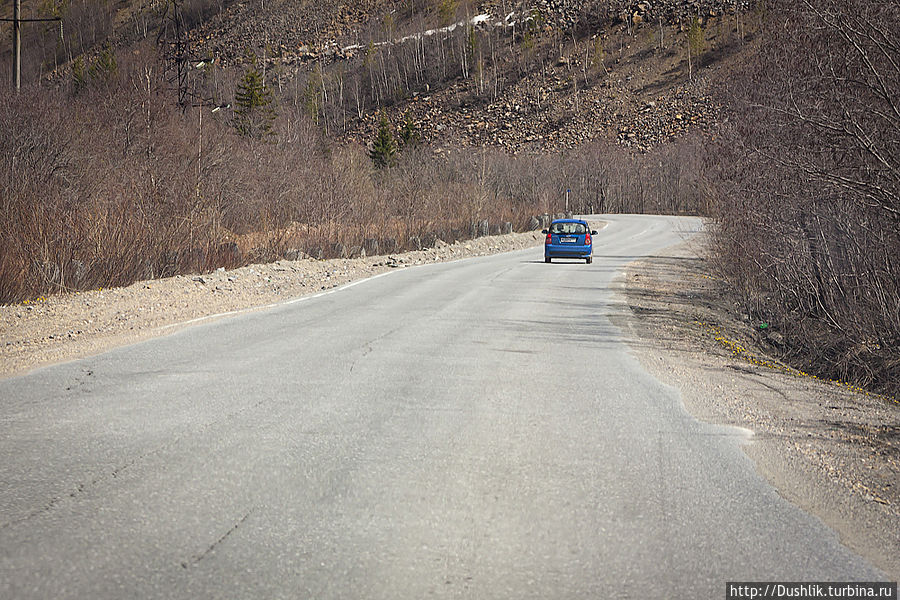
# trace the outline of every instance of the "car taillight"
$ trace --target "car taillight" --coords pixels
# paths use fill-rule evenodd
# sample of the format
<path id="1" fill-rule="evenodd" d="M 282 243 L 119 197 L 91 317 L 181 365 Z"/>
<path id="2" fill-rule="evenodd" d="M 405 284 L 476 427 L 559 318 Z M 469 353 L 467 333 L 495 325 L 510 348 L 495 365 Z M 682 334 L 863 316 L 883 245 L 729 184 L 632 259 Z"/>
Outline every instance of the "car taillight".
<path id="1" fill-rule="evenodd" d="M 587 245 L 593 244 L 592 243 L 592 241 L 590 233 L 586 233 L 585 238 L 584 244 Z"/>
<path id="2" fill-rule="evenodd" d="M 552 234 L 548 232 L 545 239 L 545 244 L 550 245 L 548 244 L 552 244 Z"/>

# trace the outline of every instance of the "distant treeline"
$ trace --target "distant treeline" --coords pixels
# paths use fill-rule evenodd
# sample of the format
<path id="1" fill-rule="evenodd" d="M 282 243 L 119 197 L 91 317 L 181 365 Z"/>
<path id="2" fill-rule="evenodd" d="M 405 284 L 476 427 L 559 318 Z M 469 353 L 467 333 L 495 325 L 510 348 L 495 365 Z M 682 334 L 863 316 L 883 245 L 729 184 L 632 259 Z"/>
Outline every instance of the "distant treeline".
<path id="1" fill-rule="evenodd" d="M 563 211 L 566 189 L 570 189 L 570 209 L 577 211 L 696 213 L 708 204 L 699 182 L 698 141 L 689 138 L 646 154 L 632 154 L 612 142 L 600 142 L 564 154 L 512 156 L 492 149 L 437 152 L 424 145 L 408 144 L 391 168 L 376 169 L 364 146 L 341 144 L 328 137 L 303 108 L 276 96 L 277 114 L 270 134 L 261 139 L 241 135 L 233 125 L 233 112 L 210 107 L 179 109 L 163 68 L 128 54 L 99 59 L 86 68 L 82 82 L 57 89 L 32 86 L 17 94 L 5 89 L 0 95 L 0 157 L 0 302 L 9 303 L 49 293 L 128 284 L 137 280 L 307 254 L 317 257 L 340 256 L 352 247 L 377 246 L 384 253 L 478 234 L 498 231 L 508 222 L 517 230 L 529 227 L 532 216 Z"/>

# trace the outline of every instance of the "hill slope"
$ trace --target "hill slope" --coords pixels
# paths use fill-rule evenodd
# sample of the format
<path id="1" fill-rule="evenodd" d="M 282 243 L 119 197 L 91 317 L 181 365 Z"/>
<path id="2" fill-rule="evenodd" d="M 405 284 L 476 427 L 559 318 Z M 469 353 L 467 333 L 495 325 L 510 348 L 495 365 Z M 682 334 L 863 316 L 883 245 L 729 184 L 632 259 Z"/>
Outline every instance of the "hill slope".
<path id="1" fill-rule="evenodd" d="M 489 145 L 514 150 L 560 151 L 597 138 L 613 138 L 643 150 L 697 126 L 707 126 L 713 117 L 709 86 L 726 75 L 752 35 L 758 16 L 739 3 L 725 13 L 718 2 L 659 1 L 652 11 L 648 2 L 491 2 L 469 5 L 422 2 L 412 5 L 371 2 L 338 7 L 284 0 L 277 2 L 254 1 L 230 7 L 193 33 L 195 55 L 214 58 L 223 70 L 240 66 L 244 52 L 251 48 L 265 59 L 271 83 L 290 101 L 308 104 L 310 113 L 327 128 L 346 138 L 366 142 L 373 134 L 377 108 L 385 108 L 398 128 L 408 117 L 426 143 L 442 148 Z M 695 18 L 701 37 L 689 66 L 687 34 Z"/>
<path id="2" fill-rule="evenodd" d="M 611 139 L 644 150 L 697 126 L 706 127 L 714 117 L 708 91 L 712 83 L 727 77 L 732 64 L 739 59 L 760 18 L 747 3 L 723 4 L 706 0 L 665 0 L 657 2 L 545 0 L 511 2 L 495 0 L 485 2 L 361 0 L 351 2 L 296 0 L 185 0 L 181 2 L 75 0 L 24 7 L 24 15 L 62 14 L 66 33 L 61 44 L 53 24 L 26 27 L 24 79 L 33 81 L 44 72 L 62 82 L 71 78 L 72 60 L 84 53 L 87 64 L 107 42 L 129 57 L 140 55 L 170 63 L 180 56 L 186 67 L 183 84 L 206 103 L 230 104 L 250 51 L 259 58 L 267 80 L 284 104 L 304 105 L 317 124 L 342 139 L 366 142 L 371 138 L 378 110 L 386 108 L 396 127 L 408 119 L 425 143 L 441 148 L 489 145 L 513 151 L 560 151 L 596 138 Z M 688 34 L 694 21 L 702 32 L 689 61 Z M 0 62 L 8 65 L 9 53 L 6 48 Z"/>

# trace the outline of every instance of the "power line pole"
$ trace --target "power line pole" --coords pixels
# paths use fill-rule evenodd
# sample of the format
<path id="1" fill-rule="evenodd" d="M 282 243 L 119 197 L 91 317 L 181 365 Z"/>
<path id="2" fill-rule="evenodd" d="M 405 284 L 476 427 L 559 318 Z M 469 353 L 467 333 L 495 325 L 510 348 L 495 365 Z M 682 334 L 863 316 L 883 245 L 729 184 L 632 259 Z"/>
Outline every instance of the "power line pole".
<path id="1" fill-rule="evenodd" d="M 17 91 L 20 89 L 21 81 L 21 26 L 20 22 L 21 12 L 21 0 L 15 0 L 14 4 L 13 21 L 13 82 Z"/>
<path id="2" fill-rule="evenodd" d="M 0 21 L 13 22 L 13 58 L 12 63 L 13 73 L 12 77 L 15 88 L 18 92 L 21 86 L 21 23 L 26 22 L 51 22 L 56 21 L 61 23 L 61 17 L 48 18 L 26 19 L 21 19 L 21 0 L 14 0 L 13 19 L 0 19 Z"/>
<path id="3" fill-rule="evenodd" d="M 198 95 L 189 79 L 189 72 L 192 64 L 198 60 L 191 51 L 188 41 L 187 28 L 183 14 L 183 8 L 184 0 L 166 0 L 165 11 L 162 17 L 162 22 L 156 42 L 162 47 L 166 62 L 166 78 L 170 83 L 174 83 L 177 89 L 178 104 L 184 112 L 188 107 L 196 105 L 197 100 L 204 105 L 208 102 Z"/>

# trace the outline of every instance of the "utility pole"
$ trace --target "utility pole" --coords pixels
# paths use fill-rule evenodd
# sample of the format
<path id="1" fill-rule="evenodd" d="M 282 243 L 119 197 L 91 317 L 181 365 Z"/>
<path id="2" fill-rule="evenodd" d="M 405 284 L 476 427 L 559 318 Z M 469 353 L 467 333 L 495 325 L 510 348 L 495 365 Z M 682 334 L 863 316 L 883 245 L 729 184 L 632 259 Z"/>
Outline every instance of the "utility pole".
<path id="1" fill-rule="evenodd" d="M 14 4 L 13 23 L 13 56 L 14 84 L 17 91 L 20 89 L 21 81 L 21 27 L 20 23 L 21 11 L 21 0 L 15 0 Z"/>
<path id="2" fill-rule="evenodd" d="M 21 19 L 21 0 L 14 0 L 13 19 L 0 19 L 0 21 L 13 22 L 13 54 L 12 59 L 13 77 L 13 84 L 16 90 L 20 90 L 21 84 L 21 23 L 26 22 L 44 22 L 61 21 L 61 17 L 30 19 Z"/>
<path id="3" fill-rule="evenodd" d="M 178 104 L 184 112 L 198 100 L 204 105 L 208 103 L 193 90 L 189 77 L 189 72 L 192 64 L 198 60 L 191 52 L 188 42 L 187 29 L 183 14 L 183 8 L 184 0 L 166 0 L 165 6 L 157 39 L 157 44 L 161 47 L 165 57 L 166 67 L 165 74 L 168 81 L 175 84 L 177 91 Z"/>

